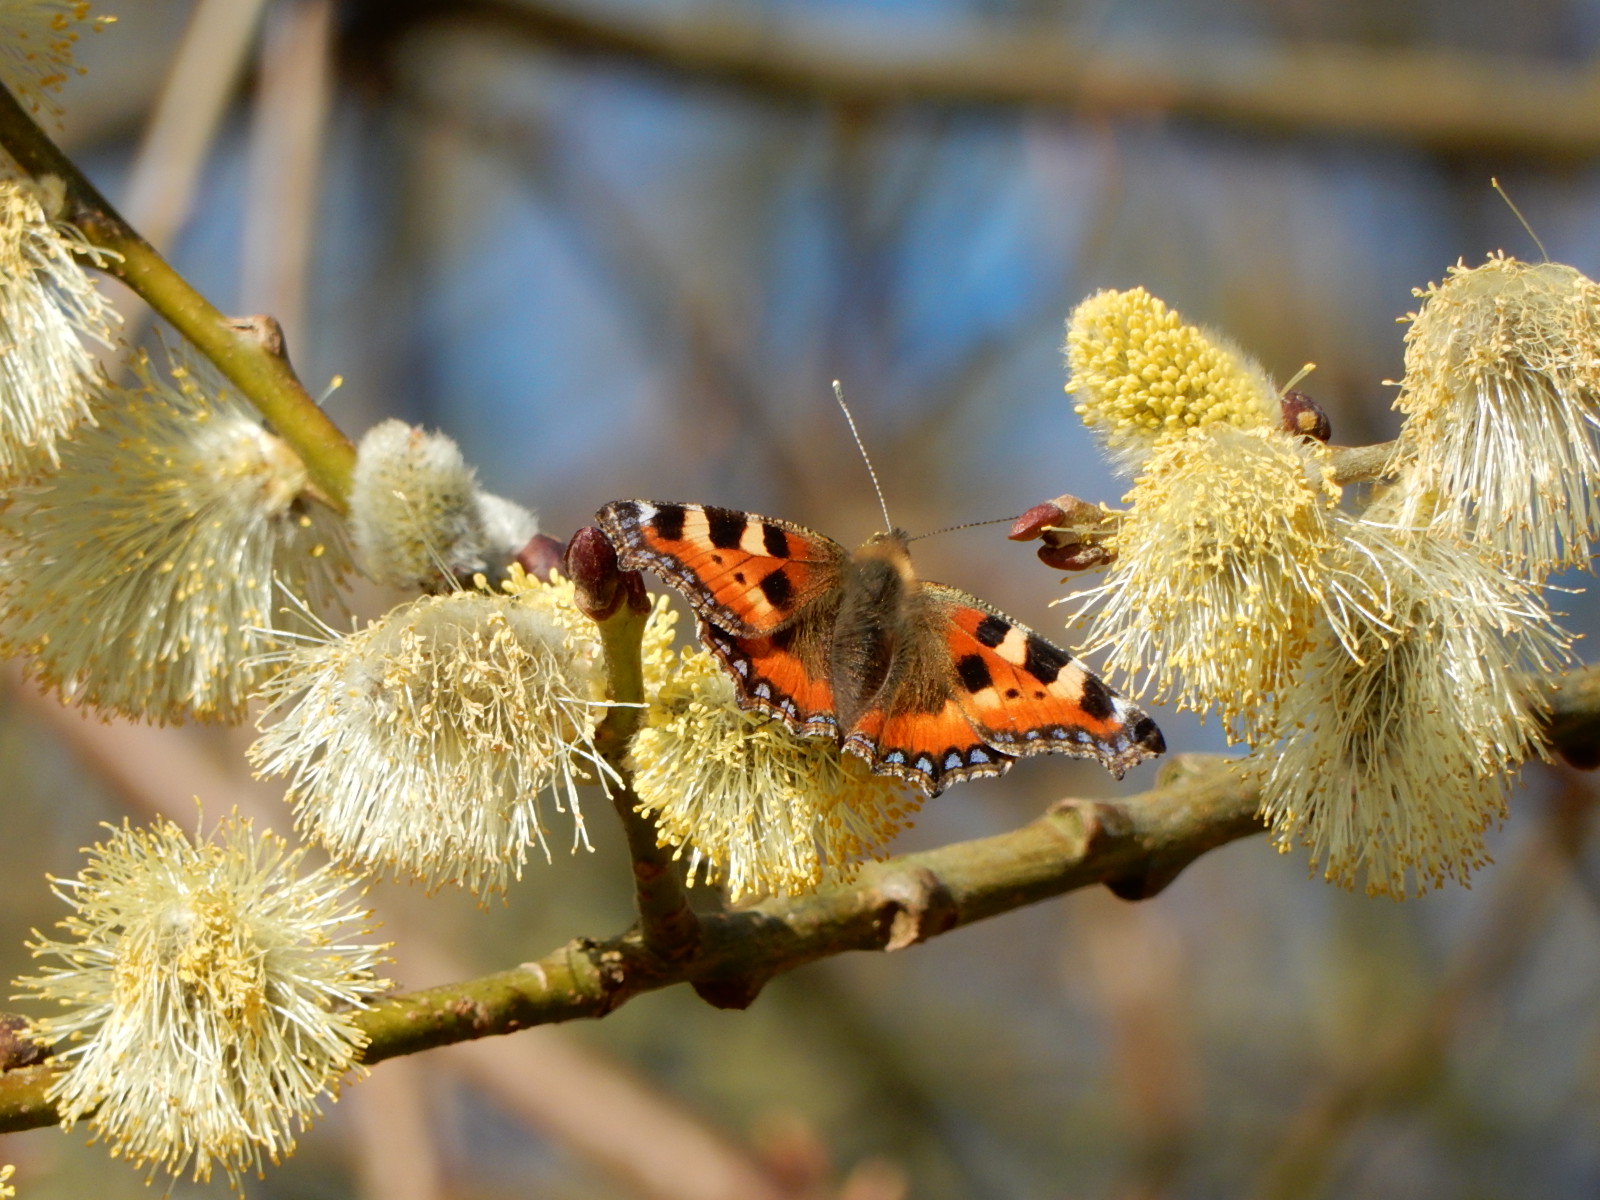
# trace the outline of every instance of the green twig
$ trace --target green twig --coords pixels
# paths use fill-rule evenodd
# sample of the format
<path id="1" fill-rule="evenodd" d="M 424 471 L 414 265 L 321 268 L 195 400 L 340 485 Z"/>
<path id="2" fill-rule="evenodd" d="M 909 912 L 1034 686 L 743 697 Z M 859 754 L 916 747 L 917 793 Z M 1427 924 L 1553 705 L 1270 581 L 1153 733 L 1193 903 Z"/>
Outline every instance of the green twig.
<path id="1" fill-rule="evenodd" d="M 57 216 L 78 228 L 90 245 L 105 254 L 85 254 L 86 261 L 123 281 L 218 368 L 297 451 L 318 489 L 337 509 L 344 510 L 355 458 L 352 444 L 304 389 L 281 349 L 238 322 L 232 322 L 207 301 L 127 222 L 42 130 L 8 90 L 0 86 L 0 145 L 35 181 L 59 180 L 65 189 L 64 209 Z"/>
<path id="2" fill-rule="evenodd" d="M 615 702 L 596 731 L 596 743 L 607 762 L 616 770 L 622 783 L 611 782 L 612 800 L 627 835 L 644 946 L 650 953 L 668 961 L 681 961 L 693 955 L 698 945 L 700 922 L 690 906 L 671 851 L 661 845 L 655 822 L 640 810 L 625 760 L 628 746 L 642 719 L 644 696 L 641 652 L 642 638 L 648 617 L 648 602 L 642 609 L 624 599 L 611 614 L 597 621 L 608 678 L 608 698 Z"/>

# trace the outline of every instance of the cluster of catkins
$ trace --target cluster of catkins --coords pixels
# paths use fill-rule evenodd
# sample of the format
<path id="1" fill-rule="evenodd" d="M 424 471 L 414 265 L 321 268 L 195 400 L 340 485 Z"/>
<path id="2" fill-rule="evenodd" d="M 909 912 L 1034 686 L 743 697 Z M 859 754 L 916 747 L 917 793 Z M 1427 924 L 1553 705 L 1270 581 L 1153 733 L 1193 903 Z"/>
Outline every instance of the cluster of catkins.
<path id="1" fill-rule="evenodd" d="M 1280 395 L 1263 370 L 1230 343 L 1189 325 L 1145 290 L 1099 292 L 1069 318 L 1066 349 L 1078 411 L 1133 482 L 1118 520 L 1095 513 L 1098 557 L 1114 559 L 1099 585 L 1075 594 L 1091 648 L 1105 649 L 1110 672 L 1193 710 L 1219 712 L 1230 738 L 1252 747 L 1266 816 L 1282 849 L 1301 842 L 1328 879 L 1396 897 L 1465 877 L 1484 860 L 1484 831 L 1504 815 L 1507 784 L 1520 763 L 1540 750 L 1533 682 L 1566 660 L 1568 639 L 1546 611 L 1540 588 L 1555 569 L 1586 565 L 1600 510 L 1600 288 L 1570 267 L 1495 257 L 1422 292 L 1406 338 L 1406 369 L 1395 405 L 1406 416 L 1398 439 L 1379 454 L 1335 450 L 1302 397 Z"/>

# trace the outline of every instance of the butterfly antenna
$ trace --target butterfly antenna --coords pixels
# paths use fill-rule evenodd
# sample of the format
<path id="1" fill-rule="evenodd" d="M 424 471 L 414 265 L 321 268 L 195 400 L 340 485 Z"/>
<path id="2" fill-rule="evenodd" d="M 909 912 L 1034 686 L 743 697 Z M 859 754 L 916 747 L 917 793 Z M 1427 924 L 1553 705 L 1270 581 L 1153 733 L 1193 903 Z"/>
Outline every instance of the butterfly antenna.
<path id="1" fill-rule="evenodd" d="M 832 385 L 836 399 L 844 414 L 856 443 L 866 465 L 879 501 L 885 521 L 884 532 L 893 530 L 894 526 L 889 514 L 883 492 L 871 460 L 867 452 L 844 396 L 841 381 L 835 380 Z"/>
<path id="2" fill-rule="evenodd" d="M 947 533 L 972 528 L 1013 522 L 1015 518 L 1005 517 L 965 523 L 949 526 L 926 533 L 916 535 L 906 540 L 911 541 L 920 540 Z"/>
<path id="3" fill-rule="evenodd" d="M 1548 252 L 1528 221 L 1499 183 L 1497 178 L 1491 177 L 1491 186 L 1507 205 L 1533 241 L 1539 250 L 1546 264 L 1550 261 Z"/>

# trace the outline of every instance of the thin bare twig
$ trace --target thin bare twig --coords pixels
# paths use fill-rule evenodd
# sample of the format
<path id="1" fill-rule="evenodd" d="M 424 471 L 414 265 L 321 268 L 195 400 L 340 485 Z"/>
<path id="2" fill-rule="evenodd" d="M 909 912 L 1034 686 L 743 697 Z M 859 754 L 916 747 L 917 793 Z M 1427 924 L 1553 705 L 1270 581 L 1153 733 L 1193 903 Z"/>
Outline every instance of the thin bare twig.
<path id="1" fill-rule="evenodd" d="M 334 23 L 332 0 L 298 0 L 273 12 L 262 49 L 261 79 L 251 140 L 249 197 L 242 260 L 242 295 L 246 307 L 270 312 L 277 318 L 289 348 L 302 349 L 307 329 L 308 283 L 320 193 L 321 165 L 330 105 L 330 44 Z"/>

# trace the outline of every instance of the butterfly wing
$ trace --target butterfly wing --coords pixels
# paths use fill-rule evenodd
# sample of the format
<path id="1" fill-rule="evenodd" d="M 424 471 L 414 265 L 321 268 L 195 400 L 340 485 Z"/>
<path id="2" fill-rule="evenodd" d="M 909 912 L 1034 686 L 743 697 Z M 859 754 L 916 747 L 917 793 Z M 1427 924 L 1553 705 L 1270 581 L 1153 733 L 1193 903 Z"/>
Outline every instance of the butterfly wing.
<path id="1" fill-rule="evenodd" d="M 901 648 L 905 663 L 874 705 L 845 736 L 844 748 L 867 760 L 876 771 L 897 775 L 932 796 L 961 779 L 1004 774 L 1017 758 L 1049 752 L 1096 758 L 1118 777 L 1140 760 L 1165 750 L 1161 734 L 1147 714 L 1117 694 L 1067 654 L 1026 627 L 957 588 L 924 583 L 919 597 L 926 617 L 917 624 L 919 643 Z"/>
<path id="2" fill-rule="evenodd" d="M 949 656 L 953 697 L 983 744 L 1008 755 L 1021 757 L 1053 751 L 1097 759 L 1118 778 L 1130 767 L 1165 750 L 1164 740 L 1153 720 L 1141 709 L 1115 692 L 1068 654 L 1022 624 L 957 588 L 928 583 L 923 590 L 931 607 L 943 615 L 934 624 L 942 633 Z"/>
<path id="3" fill-rule="evenodd" d="M 783 721 L 798 734 L 838 736 L 833 690 L 827 674 L 826 634 L 830 630 L 836 605 L 819 600 L 794 623 L 764 637 L 740 637 L 702 619 L 699 637 L 732 677 L 741 707 L 761 709 Z"/>
<path id="4" fill-rule="evenodd" d="M 895 775 L 933 798 L 952 783 L 972 777 L 1003 775 L 1016 760 L 1015 756 L 994 749 L 977 736 L 970 720 L 952 695 L 936 708 L 894 707 L 885 706 L 869 709 L 844 738 L 843 749 L 865 760 L 875 773 Z"/>
<path id="5" fill-rule="evenodd" d="M 809 606 L 837 589 L 846 552 L 840 544 L 800 525 L 715 506 L 624 500 L 605 505 L 596 516 L 626 569 L 654 571 L 681 593 L 701 619 L 741 638 L 760 638 L 785 629 Z"/>
<path id="6" fill-rule="evenodd" d="M 719 507 L 630 500 L 610 503 L 596 515 L 625 568 L 653 570 L 684 595 L 699 617 L 701 639 L 732 676 L 741 706 L 769 712 L 800 733 L 841 736 L 844 749 L 868 761 L 875 771 L 898 776 L 932 796 L 959 779 L 1004 773 L 1018 757 L 1053 751 L 1098 759 L 1119 778 L 1128 767 L 1165 749 L 1160 732 L 1149 717 L 1048 641 L 964 591 L 938 584 L 917 584 L 908 618 L 900 622 L 891 675 L 849 731 L 839 730 L 829 663 L 848 553 L 837 543 L 800 525 Z"/>

